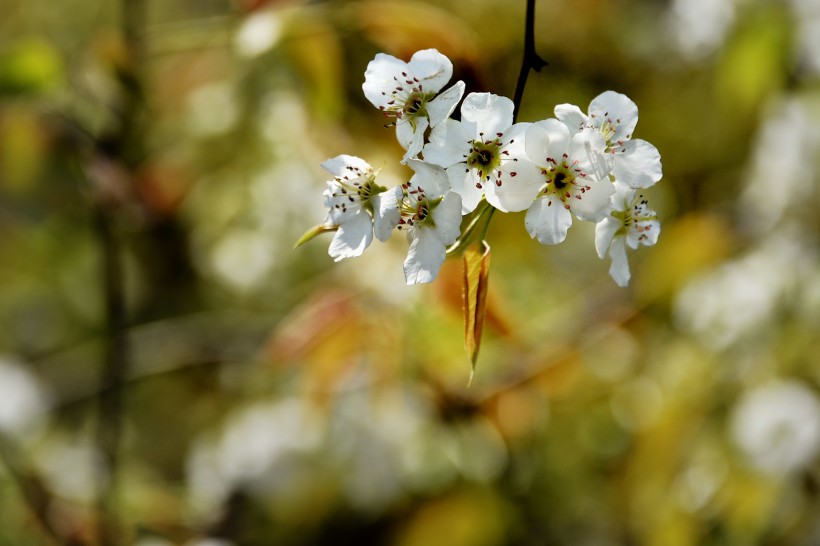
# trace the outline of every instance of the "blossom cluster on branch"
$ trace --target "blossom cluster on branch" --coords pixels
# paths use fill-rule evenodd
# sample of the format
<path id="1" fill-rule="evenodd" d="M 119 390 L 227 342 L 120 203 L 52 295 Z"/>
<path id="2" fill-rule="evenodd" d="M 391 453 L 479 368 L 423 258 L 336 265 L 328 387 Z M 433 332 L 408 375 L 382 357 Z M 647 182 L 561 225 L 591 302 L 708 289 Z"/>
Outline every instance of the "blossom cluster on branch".
<path id="1" fill-rule="evenodd" d="M 526 211 L 525 227 L 531 237 L 549 246 L 563 242 L 574 219 L 596 222 L 595 247 L 600 258 L 611 257 L 610 274 L 617 284 L 625 287 L 630 277 L 626 248 L 655 245 L 661 226 L 640 191 L 652 186 L 662 178 L 660 154 L 652 144 L 632 136 L 638 120 L 638 106 L 623 94 L 608 90 L 592 100 L 586 113 L 573 104 L 556 105 L 554 118 L 533 122 L 514 123 L 515 104 L 509 98 L 489 93 L 469 93 L 460 105 L 460 119 L 451 118 L 466 89 L 461 81 L 444 90 L 454 71 L 450 60 L 433 48 L 415 53 L 408 63 L 381 52 L 368 64 L 362 88 L 367 99 L 390 119 L 405 154 L 400 160 L 415 172 L 407 182 L 390 189 L 377 184 L 378 171 L 358 156 L 340 155 L 322 163 L 331 176 L 324 193 L 328 214 L 324 223 L 302 236 L 301 243 L 324 231 L 335 231 L 328 254 L 337 261 L 361 255 L 375 237 L 385 242 L 395 229 L 405 231 L 411 244 L 403 267 L 407 284 L 433 282 L 449 250 L 460 248 L 473 236 L 475 224 L 490 209 L 506 212 Z M 470 216 L 471 220 L 462 232 L 462 216 Z"/>

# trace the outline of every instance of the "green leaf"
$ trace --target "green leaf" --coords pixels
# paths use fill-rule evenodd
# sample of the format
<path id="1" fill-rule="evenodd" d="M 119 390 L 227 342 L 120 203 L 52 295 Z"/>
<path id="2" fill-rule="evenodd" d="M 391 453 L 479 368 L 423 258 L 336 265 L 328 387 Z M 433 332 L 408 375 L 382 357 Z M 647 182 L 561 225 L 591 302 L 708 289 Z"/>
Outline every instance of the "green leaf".
<path id="1" fill-rule="evenodd" d="M 64 68 L 58 51 L 49 43 L 38 40 L 28 40 L 17 43 L 0 53 L 0 96 L 8 94 L 34 94 L 44 92 L 53 88 L 62 81 Z"/>
<path id="2" fill-rule="evenodd" d="M 486 310 L 486 303 L 490 262 L 490 247 L 483 239 L 480 244 L 469 248 L 463 253 L 463 304 L 465 331 L 465 348 L 471 361 L 472 368 L 470 380 L 471 382 L 475 370 L 483 328 Z"/>
<path id="3" fill-rule="evenodd" d="M 333 225 L 322 224 L 314 226 L 307 231 L 298 239 L 293 248 L 295 249 L 311 240 L 322 233 L 334 231 L 338 230 L 338 225 Z"/>

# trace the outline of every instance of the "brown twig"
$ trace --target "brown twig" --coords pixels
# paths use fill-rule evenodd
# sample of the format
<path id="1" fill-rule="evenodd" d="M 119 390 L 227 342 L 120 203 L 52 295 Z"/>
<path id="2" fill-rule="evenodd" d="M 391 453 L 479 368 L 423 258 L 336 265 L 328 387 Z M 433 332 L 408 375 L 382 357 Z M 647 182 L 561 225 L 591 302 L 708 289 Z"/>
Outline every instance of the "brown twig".
<path id="1" fill-rule="evenodd" d="M 534 28 L 535 0 L 527 0 L 525 26 L 525 31 L 524 50 L 521 68 L 517 82 L 513 100 L 514 106 L 514 121 L 517 120 L 520 106 L 530 70 L 540 71 L 544 67 L 548 65 L 548 62 L 541 58 L 537 53 L 535 49 Z"/>
<path id="2" fill-rule="evenodd" d="M 72 535 L 66 536 L 55 526 L 50 516 L 53 500 L 53 496 L 40 476 L 30 467 L 26 463 L 16 443 L 0 430 L 0 459 L 5 465 L 10 475 L 18 485 L 22 496 L 31 513 L 46 535 L 56 544 L 67 546 L 84 546 L 87 544 L 78 536 Z"/>
<path id="3" fill-rule="evenodd" d="M 101 252 L 101 272 L 105 306 L 105 352 L 101 375 L 101 385 L 98 409 L 97 443 L 104 461 L 98 477 L 98 541 L 101 546 L 115 546 L 123 542 L 118 504 L 122 425 L 124 414 L 124 385 L 129 374 L 131 357 L 127 333 L 128 319 L 124 283 L 122 238 L 118 232 L 116 220 L 121 203 L 103 198 L 98 200 L 95 212 L 94 228 Z M 121 91 L 119 124 L 105 140 L 97 144 L 103 161 L 110 161 L 117 167 L 112 171 L 124 174 L 122 182 L 129 185 L 139 163 L 141 153 L 139 119 L 143 105 L 140 66 L 142 55 L 141 30 L 143 26 L 144 0 L 121 0 L 122 17 L 121 25 L 126 51 L 125 62 L 117 68 Z"/>

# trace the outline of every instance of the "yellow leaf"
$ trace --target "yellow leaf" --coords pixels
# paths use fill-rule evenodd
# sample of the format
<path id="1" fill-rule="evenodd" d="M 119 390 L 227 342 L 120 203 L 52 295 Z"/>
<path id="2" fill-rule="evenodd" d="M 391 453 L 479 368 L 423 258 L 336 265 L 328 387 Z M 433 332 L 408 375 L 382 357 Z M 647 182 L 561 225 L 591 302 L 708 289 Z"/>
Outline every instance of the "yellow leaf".
<path id="1" fill-rule="evenodd" d="M 486 310 L 486 301 L 488 290 L 488 281 L 490 261 L 490 248 L 486 241 L 482 241 L 479 248 L 473 247 L 466 250 L 463 255 L 463 304 L 465 331 L 465 347 L 472 364 L 471 381 L 477 360 Z"/>

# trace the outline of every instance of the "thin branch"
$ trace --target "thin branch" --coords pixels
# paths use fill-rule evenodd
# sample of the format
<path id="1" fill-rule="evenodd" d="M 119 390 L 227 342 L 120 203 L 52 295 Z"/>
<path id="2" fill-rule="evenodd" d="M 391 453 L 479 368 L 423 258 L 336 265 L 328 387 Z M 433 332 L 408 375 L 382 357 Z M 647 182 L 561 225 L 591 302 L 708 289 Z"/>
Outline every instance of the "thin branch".
<path id="1" fill-rule="evenodd" d="M 122 430 L 124 414 L 124 385 L 129 374 L 131 359 L 128 337 L 128 317 L 124 285 L 123 258 L 123 245 L 116 221 L 120 204 L 115 200 L 100 199 L 96 206 L 94 228 L 100 249 L 102 265 L 101 271 L 105 308 L 105 353 L 101 375 L 101 388 L 98 407 L 97 443 L 105 464 L 99 472 L 97 504 L 98 516 L 98 542 L 100 546 L 114 546 L 123 543 L 119 510 L 119 474 Z M 143 57 L 141 30 L 143 26 L 144 0 L 122 0 L 120 6 L 122 11 L 121 28 L 127 51 L 126 61 L 120 71 L 121 108 L 119 125 L 109 137 L 109 143 L 100 142 L 101 148 L 97 153 L 103 155 L 102 161 L 112 160 L 125 176 L 125 184 L 130 183 L 130 179 L 140 160 L 141 146 L 139 119 L 143 107 L 141 73 L 141 61 Z"/>
<path id="2" fill-rule="evenodd" d="M 11 437 L 0 431 L 0 460 L 2 460 L 11 476 L 17 484 L 24 500 L 34 518 L 39 524 L 46 535 L 56 544 L 67 546 L 84 546 L 85 542 L 78 536 L 65 536 L 53 525 L 50 514 L 53 496 L 40 476 L 26 464 L 18 447 Z"/>
<path id="3" fill-rule="evenodd" d="M 120 456 L 123 408 L 123 389 L 130 363 L 127 335 L 127 318 L 123 283 L 120 242 L 113 226 L 112 219 L 108 211 L 99 208 L 96 215 L 95 231 L 102 251 L 102 284 L 105 296 L 106 346 L 101 381 L 98 411 L 99 415 L 97 442 L 105 462 L 98 478 L 99 542 L 102 546 L 111 546 L 118 543 L 119 525 L 117 513 L 117 479 Z"/>
<path id="4" fill-rule="evenodd" d="M 544 67 L 548 65 L 548 62 L 541 58 L 537 53 L 535 49 L 534 28 L 535 0 L 527 0 L 526 12 L 524 50 L 521 69 L 519 75 L 513 99 L 514 107 L 514 121 L 516 121 L 530 70 L 540 71 Z"/>

